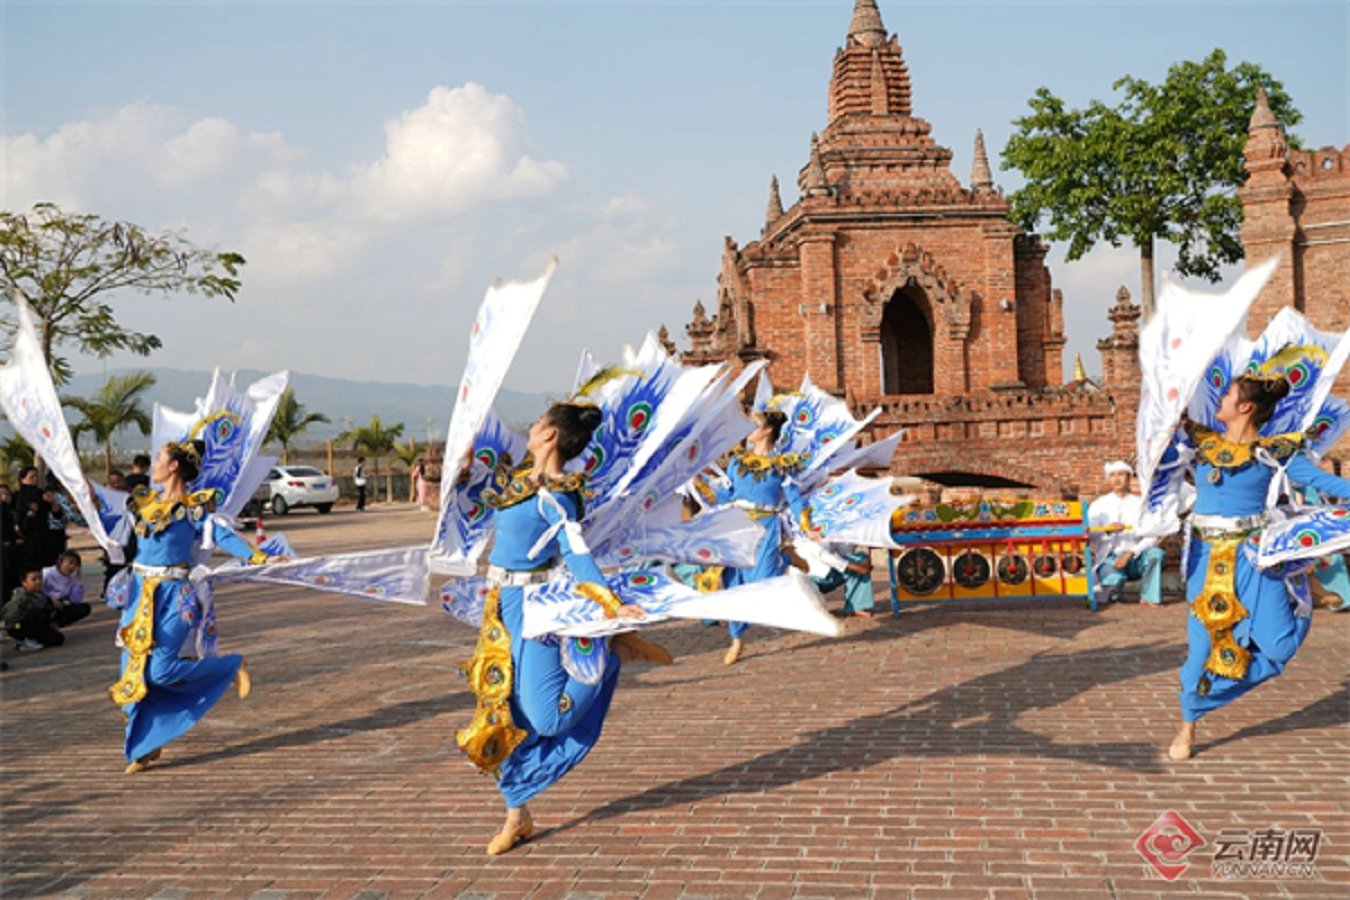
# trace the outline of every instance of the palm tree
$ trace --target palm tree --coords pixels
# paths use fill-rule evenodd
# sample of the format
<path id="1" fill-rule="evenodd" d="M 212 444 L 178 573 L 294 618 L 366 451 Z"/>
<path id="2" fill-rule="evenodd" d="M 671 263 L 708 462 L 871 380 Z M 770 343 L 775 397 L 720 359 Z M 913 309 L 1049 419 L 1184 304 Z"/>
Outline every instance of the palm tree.
<path id="1" fill-rule="evenodd" d="M 20 435 L 13 435 L 0 442 L 0 479 L 7 483 L 9 479 L 10 472 L 17 467 L 21 468 L 34 464 L 35 454 L 33 449 Z"/>
<path id="2" fill-rule="evenodd" d="M 114 433 L 124 426 L 133 425 L 144 435 L 149 435 L 152 426 L 151 418 L 142 405 L 142 394 L 156 383 L 156 377 L 148 371 L 135 371 L 122 376 L 111 376 L 91 398 L 63 398 L 63 404 L 82 413 L 83 419 L 71 429 L 73 438 L 86 431 L 104 446 L 105 479 L 112 469 L 112 452 L 111 443 Z"/>
<path id="3" fill-rule="evenodd" d="M 270 443 L 280 443 L 282 450 L 281 463 L 287 465 L 290 444 L 313 423 L 329 423 L 330 419 L 322 413 L 306 413 L 304 405 L 296 400 L 293 387 L 287 385 L 280 397 L 265 442 Z"/>
<path id="4" fill-rule="evenodd" d="M 368 425 L 355 428 L 340 435 L 339 440 L 349 441 L 353 451 L 369 455 L 374 460 L 374 475 L 378 481 L 381 458 L 394 452 L 397 439 L 403 434 L 404 423 L 385 426 L 377 415 L 373 415 Z M 386 470 L 386 501 L 390 500 L 392 495 L 392 473 Z"/>
<path id="5" fill-rule="evenodd" d="M 413 502 L 415 498 L 415 485 L 412 478 L 411 473 L 419 455 L 419 451 L 413 438 L 409 437 L 407 443 L 396 445 L 393 452 L 398 461 L 402 462 L 410 473 L 409 484 L 409 503 Z"/>

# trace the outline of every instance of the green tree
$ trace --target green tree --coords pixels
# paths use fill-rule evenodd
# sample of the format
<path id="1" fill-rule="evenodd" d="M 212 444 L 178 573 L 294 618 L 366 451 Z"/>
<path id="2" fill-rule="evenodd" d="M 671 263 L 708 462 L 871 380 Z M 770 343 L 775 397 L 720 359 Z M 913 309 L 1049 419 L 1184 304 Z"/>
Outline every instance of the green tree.
<path id="1" fill-rule="evenodd" d="M 398 438 L 402 436 L 405 424 L 399 423 L 388 426 L 384 425 L 378 415 L 373 415 L 368 425 L 355 428 L 340 435 L 339 440 L 349 441 L 353 451 L 367 455 L 372 458 L 374 465 L 374 477 L 378 481 L 380 470 L 380 460 L 394 452 Z M 392 472 L 386 468 L 386 502 L 392 498 Z"/>
<path id="2" fill-rule="evenodd" d="M 62 404 L 81 413 L 82 419 L 71 428 L 73 438 L 77 440 L 80 434 L 89 433 L 102 445 L 104 453 L 105 479 L 112 470 L 111 440 L 115 432 L 127 425 L 135 426 L 142 435 L 150 434 L 152 426 L 151 418 L 142 404 L 144 393 L 157 382 L 155 377 L 151 372 L 137 371 L 121 376 L 111 376 L 93 397 L 62 397 Z"/>
<path id="3" fill-rule="evenodd" d="M 411 477 L 411 473 L 415 465 L 420 452 L 414 440 L 410 435 L 406 443 L 396 445 L 393 452 L 397 460 L 403 463 L 410 474 L 409 483 L 409 503 L 413 502 L 415 498 L 415 486 Z"/>
<path id="4" fill-rule="evenodd" d="M 288 464 L 288 455 L 291 443 L 310 426 L 317 423 L 329 423 L 330 419 L 322 413 L 306 413 L 304 405 L 297 402 L 293 386 L 287 386 L 282 392 L 266 438 L 266 443 L 279 443 L 282 449 L 282 465 Z"/>
<path id="5" fill-rule="evenodd" d="M 90 214 L 65 213 L 55 205 L 43 203 L 24 214 L 0 210 L 0 287 L 4 287 L 2 303 L 13 303 L 12 292 L 23 297 L 35 313 L 42 351 L 57 385 L 69 380 L 71 369 L 66 358 L 55 353 L 59 347 L 70 346 L 104 359 L 119 349 L 145 356 L 162 345 L 158 336 L 125 327 L 116 318 L 109 300 L 118 291 L 168 295 L 183 293 L 222 296 L 232 301 L 241 284 L 236 275 L 246 260 L 238 253 L 200 250 L 179 233 L 151 234 L 133 223 L 107 221 Z M 12 336 L 16 323 L 7 315 L 0 322 L 6 339 Z"/>
<path id="6" fill-rule="evenodd" d="M 0 474 L 5 482 L 9 482 L 16 469 L 29 466 L 34 464 L 35 456 L 33 448 L 19 435 L 13 435 L 0 442 Z"/>
<path id="7" fill-rule="evenodd" d="M 1270 110 L 1286 131 L 1302 119 L 1282 85 L 1257 65 L 1244 62 L 1228 69 L 1225 54 L 1217 48 L 1201 61 L 1175 63 L 1159 86 L 1126 75 L 1112 86 L 1123 95 L 1115 107 L 1094 99 L 1085 109 L 1068 109 L 1063 101 L 1042 86 L 1029 102 L 1031 114 L 1013 121 L 1017 129 L 1003 152 L 1003 168 L 1020 170 L 1028 183 L 1010 196 L 1010 218 L 1029 232 L 1047 218 L 1049 239 L 1069 242 L 1067 260 L 1077 260 L 1102 240 L 1116 247 L 1126 240 L 1139 250 L 1144 314 L 1150 316 L 1154 306 L 1154 242 L 1161 239 L 1178 245 L 1178 273 L 1218 281 L 1221 265 L 1239 261 L 1243 254 L 1239 231 L 1243 211 L 1236 193 L 1246 179 L 1243 150 L 1258 90 L 1265 90 Z"/>

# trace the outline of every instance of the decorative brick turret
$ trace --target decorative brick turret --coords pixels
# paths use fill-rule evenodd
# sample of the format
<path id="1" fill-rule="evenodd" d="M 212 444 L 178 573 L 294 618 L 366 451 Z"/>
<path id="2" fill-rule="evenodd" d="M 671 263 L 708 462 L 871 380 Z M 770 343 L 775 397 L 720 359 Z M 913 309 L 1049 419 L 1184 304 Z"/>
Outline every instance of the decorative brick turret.
<path id="1" fill-rule="evenodd" d="M 994 189 L 993 177 L 987 156 L 982 131 L 977 129 L 975 139 L 970 186 L 975 193 L 992 193 Z"/>
<path id="2" fill-rule="evenodd" d="M 1139 342 L 1139 324 L 1142 314 L 1142 308 L 1133 302 L 1127 288 L 1122 285 L 1117 291 L 1115 304 L 1107 313 L 1112 326 L 1112 335 L 1097 342 L 1097 348 L 1102 355 L 1103 367 L 1103 384 L 1108 387 L 1121 389 L 1123 394 L 1133 390 L 1137 395 L 1140 379 L 1138 354 Z"/>
<path id="3" fill-rule="evenodd" d="M 766 210 L 766 218 L 763 232 L 767 233 L 770 229 L 783 215 L 783 208 L 780 193 L 778 180 L 776 175 L 771 177 L 770 193 Z"/>
<path id="4" fill-rule="evenodd" d="M 1286 135 L 1271 110 L 1264 91 L 1257 90 L 1244 153 L 1248 179 L 1239 193 L 1244 213 L 1241 235 L 1247 266 L 1278 255 L 1279 264 L 1253 306 L 1248 318 L 1249 331 L 1256 335 L 1282 307 L 1291 306 L 1301 311 L 1320 329 L 1333 332 L 1350 329 L 1350 147 L 1322 147 L 1316 150 L 1290 150 Z M 1333 391 L 1337 396 L 1350 396 L 1350 371 L 1343 371 Z M 1350 449 L 1344 440 L 1331 457 L 1333 464 L 1344 465 L 1350 461 Z"/>

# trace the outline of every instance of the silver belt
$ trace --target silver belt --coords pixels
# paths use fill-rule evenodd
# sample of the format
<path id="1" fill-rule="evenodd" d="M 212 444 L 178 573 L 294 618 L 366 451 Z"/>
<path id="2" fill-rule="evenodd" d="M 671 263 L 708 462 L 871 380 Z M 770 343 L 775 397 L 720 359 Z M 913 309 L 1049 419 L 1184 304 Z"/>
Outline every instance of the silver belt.
<path id="1" fill-rule="evenodd" d="M 768 513 L 775 513 L 778 511 L 777 507 L 768 505 L 757 504 L 742 500 L 735 500 L 732 504 L 734 507 L 753 512 Z"/>
<path id="2" fill-rule="evenodd" d="M 188 565 L 160 566 L 143 565 L 133 563 L 131 567 L 134 573 L 143 577 L 155 577 L 165 579 L 187 579 L 189 575 Z"/>
<path id="3" fill-rule="evenodd" d="M 1202 538 L 1209 539 L 1219 537 L 1244 535 L 1264 528 L 1269 520 L 1265 512 L 1241 517 L 1235 517 L 1216 515 L 1194 514 L 1190 517 L 1192 525 Z"/>
<path id="4" fill-rule="evenodd" d="M 547 583 L 552 577 L 555 571 L 552 567 L 540 570 L 515 571 L 506 569 L 495 565 L 489 565 L 486 577 L 489 585 L 494 587 L 511 586 L 526 586 Z"/>

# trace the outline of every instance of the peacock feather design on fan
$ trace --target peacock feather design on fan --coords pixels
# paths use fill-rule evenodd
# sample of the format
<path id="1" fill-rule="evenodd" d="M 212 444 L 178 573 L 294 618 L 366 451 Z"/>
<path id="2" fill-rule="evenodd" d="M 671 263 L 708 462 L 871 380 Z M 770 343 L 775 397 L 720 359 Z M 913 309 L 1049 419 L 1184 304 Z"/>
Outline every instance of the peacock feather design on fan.
<path id="1" fill-rule="evenodd" d="M 194 412 L 186 413 L 155 405 L 153 439 L 155 447 L 169 441 L 200 440 L 205 444 L 197 476 L 189 486 L 192 491 L 211 490 L 217 492 L 217 510 L 228 516 L 235 516 L 262 480 L 274 459 L 259 456 L 278 403 L 288 380 L 288 373 L 278 373 L 253 383 L 242 393 L 216 369 L 206 396 L 198 399 Z"/>
<path id="2" fill-rule="evenodd" d="M 823 480 L 826 462 L 837 454 L 850 453 L 858 449 L 857 437 L 881 412 L 875 408 L 862 419 L 854 417 L 846 402 L 816 387 L 807 374 L 796 392 L 774 393 L 766 375 L 761 379 L 755 402 L 755 410 L 774 409 L 785 414 L 785 422 L 775 449 L 776 454 L 799 454 L 805 459 L 802 476 L 808 487 L 816 486 Z"/>
<path id="3" fill-rule="evenodd" d="M 1289 384 L 1289 394 L 1278 403 L 1270 418 L 1260 429 L 1263 436 L 1307 430 L 1320 412 L 1330 393 L 1331 385 L 1350 353 L 1350 333 L 1327 333 L 1313 327 L 1301 313 L 1291 308 L 1283 308 L 1269 323 L 1255 342 L 1241 370 L 1241 374 L 1262 378 L 1281 378 Z"/>
<path id="4" fill-rule="evenodd" d="M 437 543 L 444 543 L 447 529 L 455 529 L 458 540 L 456 545 L 463 548 L 465 560 L 475 560 L 482 552 L 490 535 L 494 512 L 483 500 L 483 492 L 491 485 L 493 477 L 499 466 L 519 464 L 525 457 L 526 438 L 504 422 L 493 409 L 489 409 L 482 426 L 473 441 L 468 479 L 459 490 L 450 495 L 456 505 L 456 515 L 441 516 Z"/>
<path id="5" fill-rule="evenodd" d="M 579 459 L 579 465 L 586 474 L 591 497 L 588 506 L 600 507 L 613 495 L 635 460 L 673 386 L 683 371 L 650 335 L 640 350 L 621 365 L 604 368 L 587 379 L 578 389 L 578 399 L 594 402 L 601 409 L 602 419 L 589 445 Z"/>
<path id="6" fill-rule="evenodd" d="M 247 436 L 246 426 L 251 414 L 240 397 L 232 396 L 226 399 L 226 408 L 217 410 L 198 422 L 186 437 L 203 441 L 205 449 L 201 457 L 198 477 L 188 486 L 191 491 L 216 490 L 222 499 L 228 494 L 228 487 L 238 479 L 244 463 L 243 446 Z"/>

